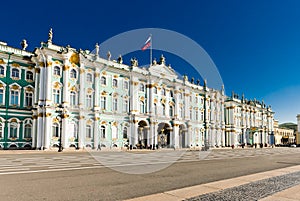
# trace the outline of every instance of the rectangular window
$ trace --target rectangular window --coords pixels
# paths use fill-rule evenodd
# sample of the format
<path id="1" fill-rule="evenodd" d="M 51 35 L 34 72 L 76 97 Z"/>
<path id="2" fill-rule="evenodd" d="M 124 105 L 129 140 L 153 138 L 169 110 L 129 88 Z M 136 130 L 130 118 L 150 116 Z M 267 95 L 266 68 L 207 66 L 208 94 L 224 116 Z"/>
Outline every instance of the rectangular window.
<path id="1" fill-rule="evenodd" d="M 127 90 L 129 89 L 129 86 L 128 81 L 124 81 L 124 89 Z"/>
<path id="2" fill-rule="evenodd" d="M 92 132 L 91 127 L 92 126 L 88 125 L 86 127 L 86 136 L 87 138 L 91 138 L 92 136 Z"/>
<path id="3" fill-rule="evenodd" d="M 70 94 L 70 105 L 72 106 L 76 105 L 76 93 L 73 91 L 71 91 Z"/>
<path id="4" fill-rule="evenodd" d="M 201 111 L 201 119 L 199 120 L 204 121 L 204 113 L 205 112 Z"/>
<path id="5" fill-rule="evenodd" d="M 89 108 L 93 107 L 92 106 L 92 94 L 87 94 L 86 97 L 86 106 Z"/>
<path id="6" fill-rule="evenodd" d="M 31 138 L 31 125 L 25 125 L 24 136 L 24 138 Z"/>
<path id="7" fill-rule="evenodd" d="M 32 106 L 33 94 L 30 92 L 25 92 L 25 104 L 24 102 L 25 106 Z"/>
<path id="8" fill-rule="evenodd" d="M 118 105 L 118 100 L 119 99 L 115 98 L 113 100 L 113 111 L 117 111 Z"/>
<path id="9" fill-rule="evenodd" d="M 12 90 L 11 92 L 10 103 L 12 105 L 18 105 L 19 103 L 19 91 Z"/>
<path id="10" fill-rule="evenodd" d="M 101 98 L 101 109 L 106 109 L 106 98 L 107 97 L 103 96 Z"/>
<path id="11" fill-rule="evenodd" d="M 0 105 L 3 105 L 4 103 L 4 90 L 2 89 L 0 89 Z"/>
<path id="12" fill-rule="evenodd" d="M 128 112 L 128 100 L 126 99 L 124 99 L 123 106 L 123 112 Z"/>
<path id="13" fill-rule="evenodd" d="M 56 89 L 53 89 L 53 101 L 55 104 L 59 104 L 60 102 L 60 90 Z"/>

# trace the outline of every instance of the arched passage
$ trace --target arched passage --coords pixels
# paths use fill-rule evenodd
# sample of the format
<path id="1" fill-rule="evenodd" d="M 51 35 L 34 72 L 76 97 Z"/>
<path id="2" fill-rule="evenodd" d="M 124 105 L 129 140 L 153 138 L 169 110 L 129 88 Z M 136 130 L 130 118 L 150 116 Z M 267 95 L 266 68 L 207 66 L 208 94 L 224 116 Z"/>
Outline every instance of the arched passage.
<path id="1" fill-rule="evenodd" d="M 167 123 L 159 123 L 158 126 L 158 131 L 157 129 L 158 136 L 157 140 L 159 149 L 160 148 L 163 148 L 170 147 L 171 142 L 171 138 L 170 133 L 172 129 L 170 125 Z"/>
<path id="2" fill-rule="evenodd" d="M 147 143 L 147 139 L 148 125 L 146 121 L 143 120 L 138 123 L 138 132 L 137 130 L 138 136 L 138 141 L 137 148 L 144 149 L 142 148 L 147 148 L 148 144 Z"/>
<path id="3" fill-rule="evenodd" d="M 182 124 L 180 124 L 179 127 L 179 146 L 180 148 L 184 148 L 188 147 L 187 142 L 187 130 L 186 125 Z"/>

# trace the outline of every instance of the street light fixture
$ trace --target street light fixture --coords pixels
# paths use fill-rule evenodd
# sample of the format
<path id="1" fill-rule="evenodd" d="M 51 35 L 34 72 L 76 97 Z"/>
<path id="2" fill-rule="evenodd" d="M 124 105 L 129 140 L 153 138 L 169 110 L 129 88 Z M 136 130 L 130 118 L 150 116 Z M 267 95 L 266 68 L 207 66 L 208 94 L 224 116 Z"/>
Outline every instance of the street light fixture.
<path id="1" fill-rule="evenodd" d="M 60 122 L 59 133 L 60 131 L 59 136 L 59 147 L 58 152 L 62 152 L 63 151 L 62 142 L 62 120 L 64 117 L 65 111 L 62 105 L 59 105 L 56 109 L 56 111 L 58 114 L 56 118 L 58 118 L 56 119 Z"/>

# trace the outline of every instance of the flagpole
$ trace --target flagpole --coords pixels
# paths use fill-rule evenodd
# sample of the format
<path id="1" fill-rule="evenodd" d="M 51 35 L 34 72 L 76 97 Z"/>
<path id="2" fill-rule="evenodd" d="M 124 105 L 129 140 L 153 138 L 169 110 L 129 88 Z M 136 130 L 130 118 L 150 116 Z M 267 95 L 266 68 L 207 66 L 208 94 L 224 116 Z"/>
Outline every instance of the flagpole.
<path id="1" fill-rule="evenodd" d="M 150 66 L 152 66 L 152 34 L 150 34 L 150 42 L 151 40 L 150 47 Z"/>

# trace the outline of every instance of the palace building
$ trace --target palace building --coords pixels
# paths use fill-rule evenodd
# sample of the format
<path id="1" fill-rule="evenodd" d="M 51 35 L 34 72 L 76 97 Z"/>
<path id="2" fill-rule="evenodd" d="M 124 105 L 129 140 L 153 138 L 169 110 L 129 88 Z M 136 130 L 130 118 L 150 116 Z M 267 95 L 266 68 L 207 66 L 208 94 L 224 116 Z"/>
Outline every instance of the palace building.
<path id="1" fill-rule="evenodd" d="M 0 44 L 0 149 L 50 149 L 61 145 L 65 148 L 73 147 L 78 148 L 147 148 L 151 149 L 164 148 L 183 148 L 220 147 L 244 144 L 272 144 L 274 112 L 262 102 L 240 98 L 235 93 L 229 97 L 224 94 L 224 86 L 220 89 L 213 89 L 208 87 L 206 81 L 201 86 L 199 81 L 189 80 L 187 76 L 179 77 L 171 67 L 166 64 L 165 59 L 162 55 L 159 61 L 154 61 L 149 68 L 139 68 L 137 59 L 132 59 L 130 65 L 123 64 L 122 57 L 112 60 L 110 53 L 106 59 L 99 57 L 99 46 L 96 44 L 96 53 L 56 45 L 52 43 L 52 31 L 50 31 L 48 42 L 42 42 L 40 47 L 31 52 L 26 51 L 27 43 L 23 40 L 21 49 L 13 48 L 2 42 Z"/>

